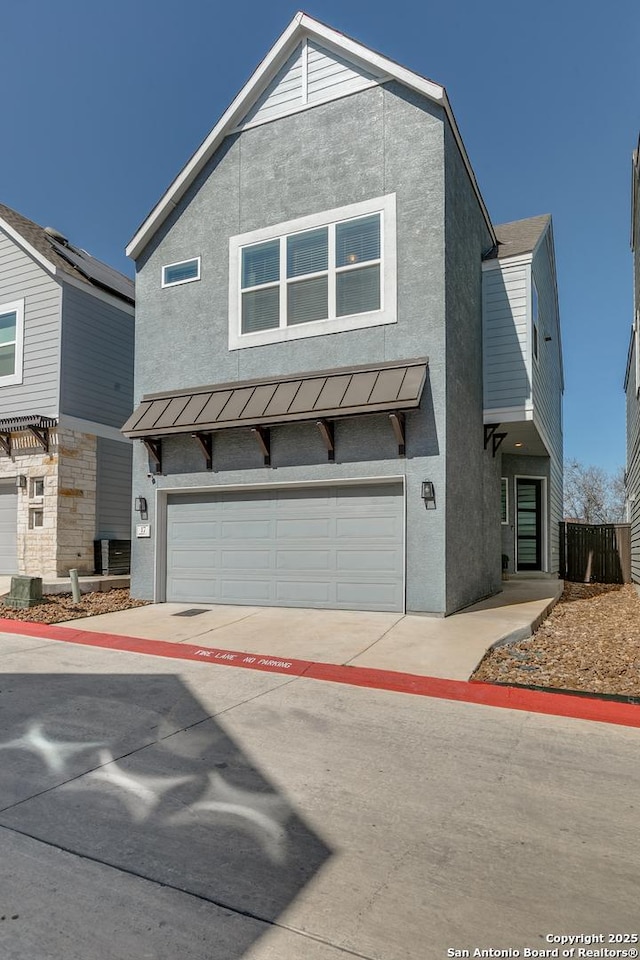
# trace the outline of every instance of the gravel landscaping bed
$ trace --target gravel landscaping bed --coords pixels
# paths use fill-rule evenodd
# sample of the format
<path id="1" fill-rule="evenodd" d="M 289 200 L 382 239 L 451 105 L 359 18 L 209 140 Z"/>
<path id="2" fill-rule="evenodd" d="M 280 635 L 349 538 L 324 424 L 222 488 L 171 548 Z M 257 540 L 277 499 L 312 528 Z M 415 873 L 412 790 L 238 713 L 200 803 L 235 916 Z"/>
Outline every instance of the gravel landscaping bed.
<path id="1" fill-rule="evenodd" d="M 471 679 L 486 682 L 511 683 L 640 697 L 640 599 L 632 585 L 579 584 L 567 583 L 561 599 L 533 637 L 489 651 Z"/>
<path id="2" fill-rule="evenodd" d="M 43 598 L 43 602 L 28 609 L 13 609 L 0 602 L 0 618 L 51 624 L 73 619 L 88 617 L 147 605 L 147 601 L 132 599 L 128 589 L 114 589 L 109 591 L 83 594 L 77 603 L 73 601 L 71 594 L 48 595 Z"/>

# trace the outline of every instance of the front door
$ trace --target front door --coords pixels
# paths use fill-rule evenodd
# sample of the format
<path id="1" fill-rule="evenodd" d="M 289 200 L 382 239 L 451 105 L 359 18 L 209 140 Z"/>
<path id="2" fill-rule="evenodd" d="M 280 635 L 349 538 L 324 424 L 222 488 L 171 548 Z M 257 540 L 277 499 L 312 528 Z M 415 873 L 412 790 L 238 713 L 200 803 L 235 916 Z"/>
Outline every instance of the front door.
<path id="1" fill-rule="evenodd" d="M 517 571 L 523 571 L 542 570 L 542 479 L 516 478 L 517 539 Z"/>

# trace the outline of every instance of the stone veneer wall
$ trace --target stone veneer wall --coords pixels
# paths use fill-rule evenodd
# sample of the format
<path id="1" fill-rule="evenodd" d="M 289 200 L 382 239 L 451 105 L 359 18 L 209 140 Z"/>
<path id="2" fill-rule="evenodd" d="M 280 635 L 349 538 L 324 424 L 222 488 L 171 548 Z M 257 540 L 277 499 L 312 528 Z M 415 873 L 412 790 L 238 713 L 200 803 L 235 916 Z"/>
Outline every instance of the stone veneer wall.
<path id="1" fill-rule="evenodd" d="M 59 428 L 50 431 L 50 450 L 46 454 L 30 434 L 23 432 L 12 435 L 12 457 L 0 456 L 0 479 L 26 477 L 26 487 L 18 489 L 17 526 L 18 574 L 47 577 L 67 576 L 70 568 L 77 568 L 81 574 L 93 574 L 96 497 L 96 458 L 97 442 L 94 436 Z M 40 528 L 29 524 L 32 510 L 43 512 L 43 524 Z M 34 496 L 33 481 L 36 477 L 44 479 L 44 495 L 39 497 Z"/>

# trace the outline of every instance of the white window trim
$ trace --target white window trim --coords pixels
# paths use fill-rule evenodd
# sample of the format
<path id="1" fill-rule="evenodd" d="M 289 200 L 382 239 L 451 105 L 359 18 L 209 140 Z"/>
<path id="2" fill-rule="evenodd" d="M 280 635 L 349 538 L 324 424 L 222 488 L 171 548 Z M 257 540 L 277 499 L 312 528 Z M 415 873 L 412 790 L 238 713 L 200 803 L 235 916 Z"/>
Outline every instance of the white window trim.
<path id="1" fill-rule="evenodd" d="M 23 350 L 24 328 L 24 307 L 25 301 L 23 299 L 0 305 L 0 315 L 15 312 L 16 316 L 15 362 L 14 373 L 0 377 L 0 387 L 13 384 L 21 384 L 23 381 Z"/>
<path id="2" fill-rule="evenodd" d="M 532 275 L 531 284 L 531 344 L 532 356 L 536 363 L 539 363 L 540 345 L 540 327 L 539 316 L 540 312 L 539 295 L 535 281 Z M 534 312 L 534 306 L 538 308 Z"/>
<path id="3" fill-rule="evenodd" d="M 201 279 L 201 256 L 196 257 L 192 257 L 184 260 L 163 265 L 161 269 L 161 285 L 163 289 L 197 281 Z M 165 271 L 170 268 L 193 262 L 197 263 L 197 276 L 170 282 L 165 282 Z"/>
<path id="4" fill-rule="evenodd" d="M 509 482 L 507 477 L 501 477 L 501 494 L 502 492 L 502 484 L 506 485 L 505 486 L 506 498 L 505 496 L 506 506 L 506 516 L 504 520 L 501 519 L 501 525 L 509 525 Z"/>
<path id="5" fill-rule="evenodd" d="M 385 196 L 289 221 L 233 237 L 229 241 L 229 350 L 233 350 L 360 329 L 397 322 L 396 263 L 396 194 L 390 194 Z M 241 328 L 241 251 L 243 247 L 355 218 L 381 212 L 381 308 L 376 311 L 343 317 L 313 321 L 306 323 L 243 334 Z"/>

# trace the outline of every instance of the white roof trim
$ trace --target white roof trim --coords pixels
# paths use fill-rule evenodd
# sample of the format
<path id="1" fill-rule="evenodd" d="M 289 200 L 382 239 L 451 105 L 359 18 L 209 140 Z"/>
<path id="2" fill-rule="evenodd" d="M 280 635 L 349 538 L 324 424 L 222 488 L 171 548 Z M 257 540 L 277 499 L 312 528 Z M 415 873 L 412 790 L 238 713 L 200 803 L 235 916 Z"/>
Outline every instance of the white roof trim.
<path id="1" fill-rule="evenodd" d="M 310 37 L 332 47 L 367 67 L 399 82 L 441 105 L 444 109 L 491 235 L 495 239 L 494 230 L 475 177 L 444 88 L 362 45 L 303 13 L 298 12 L 207 137 L 172 183 L 140 227 L 126 248 L 126 254 L 135 260 L 214 153 L 224 138 L 237 127 L 255 100 L 263 91 L 298 43 L 302 40 Z"/>
<path id="2" fill-rule="evenodd" d="M 37 250 L 17 231 L 2 218 L 0 218 L 0 228 L 30 256 L 48 271 L 52 276 L 56 277 L 58 272 L 57 267 L 47 259 Z"/>

